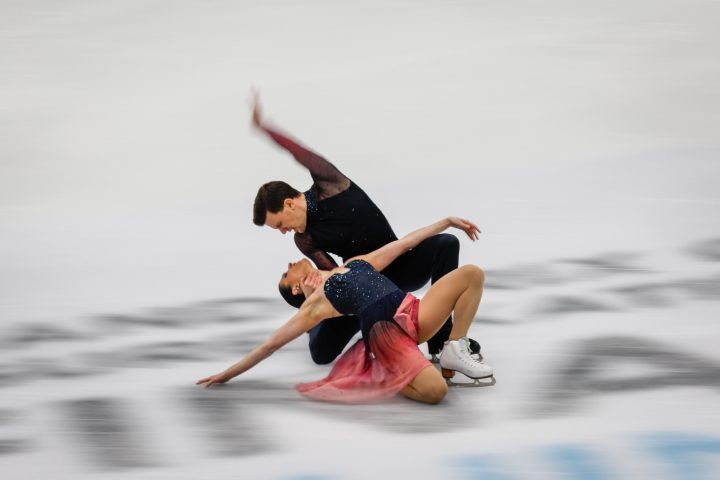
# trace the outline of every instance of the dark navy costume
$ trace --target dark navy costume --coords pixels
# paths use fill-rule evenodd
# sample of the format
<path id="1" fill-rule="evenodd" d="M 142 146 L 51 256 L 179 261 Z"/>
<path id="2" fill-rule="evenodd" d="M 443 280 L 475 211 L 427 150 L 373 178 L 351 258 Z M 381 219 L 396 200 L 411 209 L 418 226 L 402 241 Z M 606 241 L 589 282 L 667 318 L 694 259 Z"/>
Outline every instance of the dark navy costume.
<path id="1" fill-rule="evenodd" d="M 371 264 L 364 260 L 353 260 L 346 265 L 348 272 L 334 274 L 327 279 L 324 286 L 324 292 L 327 299 L 338 312 L 344 315 L 356 315 L 367 349 L 371 350 L 368 342 L 370 330 L 375 323 L 381 321 L 392 321 L 395 314 L 405 297 L 406 293 L 399 289 L 395 284 L 382 274 L 378 272 Z"/>
<path id="2" fill-rule="evenodd" d="M 362 332 L 362 338 L 342 353 L 326 378 L 296 385 L 297 390 L 307 397 L 318 400 L 347 403 L 365 403 L 379 400 L 395 395 L 413 382 L 420 372 L 431 365 L 417 346 L 419 334 L 419 300 L 411 294 L 407 294 L 365 260 L 357 259 L 347 263 L 348 272 L 330 275 L 324 285 L 325 296 L 338 312 L 348 315 L 343 319 L 356 319 Z"/>
<path id="3" fill-rule="evenodd" d="M 385 216 L 364 191 L 324 158 L 272 129 L 263 128 L 277 144 L 289 151 L 297 161 L 308 169 L 313 179 L 313 186 L 304 194 L 307 204 L 307 226 L 305 232 L 295 234 L 295 242 L 301 252 L 313 261 L 318 268 L 325 270 L 336 268 L 337 264 L 329 253 L 337 255 L 345 261 L 353 257 L 369 253 L 397 239 Z M 408 252 L 402 255 L 381 272 L 403 292 L 410 292 L 421 288 L 429 281 L 434 282 L 458 267 L 459 243 L 456 237 L 450 234 L 439 234 L 427 239 Z M 341 317 L 325 320 L 311 330 L 309 345 L 312 358 L 317 364 L 331 363 L 342 351 L 349 341 L 360 328 L 357 319 Z M 438 333 L 428 341 L 429 351 L 436 354 L 449 335 L 452 325 L 450 318 Z"/>

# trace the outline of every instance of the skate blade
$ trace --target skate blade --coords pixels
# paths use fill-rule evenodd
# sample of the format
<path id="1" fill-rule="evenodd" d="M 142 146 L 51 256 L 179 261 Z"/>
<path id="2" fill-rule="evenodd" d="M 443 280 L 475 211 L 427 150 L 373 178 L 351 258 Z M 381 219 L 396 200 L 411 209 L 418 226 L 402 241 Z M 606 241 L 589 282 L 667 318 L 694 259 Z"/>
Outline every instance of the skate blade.
<path id="1" fill-rule="evenodd" d="M 449 369 L 441 368 L 441 374 L 445 379 L 448 386 L 459 387 L 482 387 L 495 385 L 496 381 L 494 375 L 490 375 L 485 377 L 476 378 L 468 377 L 464 374 L 460 374 L 470 380 L 470 382 L 455 382 L 452 380 L 455 376 L 456 371 Z"/>
<path id="2" fill-rule="evenodd" d="M 446 378 L 446 383 L 452 387 L 469 388 L 486 387 L 495 385 L 496 381 L 494 375 L 490 376 L 476 379 L 469 378 L 473 382 L 454 382 L 451 378 Z"/>

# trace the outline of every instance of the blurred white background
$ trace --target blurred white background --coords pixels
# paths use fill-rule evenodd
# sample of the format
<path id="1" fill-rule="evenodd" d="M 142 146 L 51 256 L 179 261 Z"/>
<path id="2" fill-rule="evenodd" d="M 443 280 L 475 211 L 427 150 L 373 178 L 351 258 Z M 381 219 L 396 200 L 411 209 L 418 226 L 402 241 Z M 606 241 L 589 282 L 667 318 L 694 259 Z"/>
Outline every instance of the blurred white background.
<path id="1" fill-rule="evenodd" d="M 3 1 L 1 5 L 0 130 L 0 223 L 2 227 L 0 304 L 6 318 L 19 320 L 218 295 L 266 295 L 288 259 L 298 257 L 291 240 L 251 225 L 251 206 L 258 185 L 277 178 L 306 189 L 311 179 L 286 155 L 250 131 L 247 98 L 252 85 L 261 91 L 267 117 L 331 160 L 366 190 L 386 212 L 399 234 L 448 214 L 471 216 L 487 233 L 481 245 L 462 250 L 466 259 L 488 266 L 518 258 L 529 259 L 681 242 L 717 234 L 719 86 L 717 3 L 668 1 L 594 2 L 340 2 L 185 2 Z"/>
<path id="2" fill-rule="evenodd" d="M 681 285 L 706 285 L 717 272 L 718 244 L 710 242 L 693 255 L 691 245 L 718 238 L 720 87 L 718 2 L 669 0 L 608 2 L 548 1 L 241 1 L 0 1 L 0 306 L 4 332 L 40 323 L 62 328 L 86 329 L 88 316 L 112 313 L 137 314 L 144 309 L 224 298 L 275 297 L 275 284 L 287 261 L 300 257 L 290 237 L 251 224 L 254 192 L 265 181 L 281 179 L 305 190 L 311 177 L 286 154 L 250 130 L 247 100 L 252 87 L 259 89 L 267 118 L 330 160 L 371 195 L 400 235 L 449 214 L 470 217 L 484 232 L 478 244 L 462 240 L 461 261 L 507 274 L 524 287 L 510 293 L 492 289 L 493 276 L 488 275 L 487 308 L 512 322 L 530 322 L 550 301 L 527 290 L 565 279 L 556 294 L 582 294 L 586 277 L 618 270 L 611 262 L 588 272 L 542 270 L 563 258 L 642 258 L 627 264 L 676 286 L 649 299 L 650 306 L 668 308 L 610 313 L 572 312 L 565 322 L 518 326 L 485 340 L 508 383 L 493 392 L 495 408 L 516 397 L 534 397 L 527 382 L 559 341 L 603 334 L 634 334 L 682 340 L 688 351 L 716 356 L 717 282 L 703 296 L 686 298 Z M 47 387 L 37 384 L 29 391 L 17 386 L 8 409 L 49 400 Z M 481 426 L 462 437 L 416 438 L 414 446 L 448 442 L 451 449 L 488 434 Z M 511 451 L 518 409 L 492 434 Z M 718 419 L 711 394 L 689 431 Z M 195 378 L 198 371 L 182 363 L 170 375 L 177 386 Z M 273 476 L 258 456 L 243 464 L 259 478 Z M 156 379 L 137 380 L 132 373 L 120 385 L 148 390 Z M 207 369 L 224 366 L 245 351 L 228 351 Z M 8 465 L 17 475 L 24 460 L 8 448 Z M 296 363 L 313 368 L 299 340 Z M 366 431 L 357 441 L 390 447 Z M 270 328 L 291 312 L 275 306 Z M 55 455 L 52 442 L 33 454 L 45 459 Z M 287 364 L 276 358 L 272 377 L 283 377 Z M 7 358 L 7 364 L 32 364 L 21 356 Z M 466 402 L 488 393 L 462 392 Z M 597 288 L 632 288 L 620 281 Z M 302 448 L 285 444 L 293 460 Z M 604 303 L 608 310 L 622 307 L 613 298 Z M 530 425 L 525 440 L 544 429 Z M 583 427 L 598 434 L 601 421 Z M 678 397 L 686 409 L 690 396 Z"/>

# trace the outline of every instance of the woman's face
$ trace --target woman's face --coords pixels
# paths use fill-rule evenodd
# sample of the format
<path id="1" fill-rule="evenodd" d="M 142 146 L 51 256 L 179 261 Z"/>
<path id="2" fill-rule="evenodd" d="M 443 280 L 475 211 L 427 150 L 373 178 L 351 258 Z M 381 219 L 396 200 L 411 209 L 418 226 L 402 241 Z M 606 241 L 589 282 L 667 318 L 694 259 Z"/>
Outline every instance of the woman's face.
<path id="1" fill-rule="evenodd" d="M 304 277 L 313 270 L 313 268 L 308 259 L 302 259 L 298 261 L 289 263 L 287 271 L 282 276 L 280 282 L 280 286 L 290 285 L 293 291 L 293 294 L 297 294 L 301 293 L 300 285 Z"/>

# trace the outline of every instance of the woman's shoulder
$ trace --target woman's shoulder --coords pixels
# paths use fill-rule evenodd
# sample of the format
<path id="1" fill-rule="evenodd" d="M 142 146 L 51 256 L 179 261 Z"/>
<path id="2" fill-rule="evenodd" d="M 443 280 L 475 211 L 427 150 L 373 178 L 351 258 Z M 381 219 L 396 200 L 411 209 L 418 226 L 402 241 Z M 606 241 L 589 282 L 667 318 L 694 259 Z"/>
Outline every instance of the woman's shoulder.
<path id="1" fill-rule="evenodd" d="M 304 307 L 307 303 L 308 310 L 312 312 L 312 315 L 327 318 L 338 317 L 342 314 L 337 311 L 331 300 L 327 296 L 325 292 L 325 285 L 331 282 L 334 275 L 330 275 L 307 299 L 303 304 Z M 332 271 L 342 269 L 342 267 L 338 267 Z"/>
<path id="2" fill-rule="evenodd" d="M 324 286 L 327 280 L 306 299 L 301 308 L 305 308 L 307 312 L 314 316 L 318 316 L 324 318 L 330 318 L 340 315 L 327 297 L 324 290 Z"/>
<path id="3" fill-rule="evenodd" d="M 347 268 L 351 268 L 351 264 L 352 265 L 364 264 L 371 265 L 368 261 L 365 255 L 361 256 L 354 257 L 345 262 L 343 266 Z"/>

